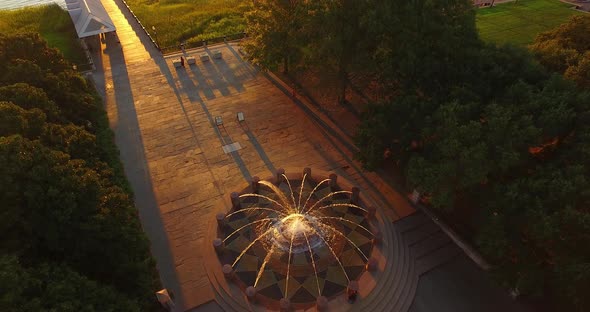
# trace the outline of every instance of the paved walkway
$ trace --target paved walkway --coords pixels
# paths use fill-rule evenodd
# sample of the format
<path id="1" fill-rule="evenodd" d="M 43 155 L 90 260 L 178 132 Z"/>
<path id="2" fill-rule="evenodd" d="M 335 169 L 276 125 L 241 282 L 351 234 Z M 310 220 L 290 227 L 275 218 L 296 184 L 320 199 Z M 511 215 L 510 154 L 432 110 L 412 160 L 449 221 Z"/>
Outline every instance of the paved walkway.
<path id="1" fill-rule="evenodd" d="M 97 71 L 93 74 L 98 90 L 102 93 L 128 178 L 134 190 L 142 224 L 151 242 L 163 285 L 176 294 L 177 311 L 183 311 L 208 302 L 214 298 L 200 252 L 203 246 L 208 222 L 213 222 L 215 213 L 227 208 L 229 193 L 243 188 L 252 176 L 268 177 L 280 166 L 300 171 L 305 167 L 333 171 L 359 185 L 392 220 L 411 213 L 413 209 L 378 176 L 361 171 L 337 133 L 321 130 L 322 119 L 313 117 L 316 113 L 302 102 L 294 101 L 285 93 L 290 91 L 268 76 L 260 73 L 241 59 L 236 46 L 229 44 L 209 48 L 222 51 L 223 59 L 175 70 L 171 63 L 173 56 L 164 58 L 153 47 L 145 34 L 123 5 L 115 0 L 102 0 L 117 29 L 118 38 L 108 35 L 94 54 Z M 226 155 L 221 146 L 238 142 L 241 149 Z M 244 112 L 247 121 L 238 124 L 235 116 L 238 111 Z M 219 128 L 214 125 L 214 116 L 223 117 L 224 126 Z M 187 52 L 196 55 L 209 50 Z"/>

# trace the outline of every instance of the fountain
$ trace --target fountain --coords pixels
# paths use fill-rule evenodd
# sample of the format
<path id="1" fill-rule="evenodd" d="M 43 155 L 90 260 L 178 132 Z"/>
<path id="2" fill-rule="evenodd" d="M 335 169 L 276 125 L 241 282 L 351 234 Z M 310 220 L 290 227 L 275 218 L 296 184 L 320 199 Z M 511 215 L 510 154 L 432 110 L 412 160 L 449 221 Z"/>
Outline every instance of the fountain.
<path id="1" fill-rule="evenodd" d="M 328 299 L 349 290 L 349 284 L 356 284 L 362 273 L 376 266 L 375 259 L 371 258 L 371 252 L 376 241 L 373 232 L 379 233 L 371 220 L 375 213 L 373 208 L 365 210 L 359 197 L 359 189 L 343 190 L 338 186 L 336 174 L 326 179 L 319 179 L 311 175 L 311 170 L 306 168 L 302 176 L 293 175 L 287 176 L 281 168 L 273 179 L 264 180 L 254 177 L 249 188 L 240 193 L 232 193 L 232 210 L 226 214 L 217 214 L 218 236 L 213 243 L 228 278 L 237 283 L 245 292 L 249 300 L 256 298 L 266 306 L 284 310 L 290 307 L 305 308 L 315 305 L 319 308 L 325 307 Z"/>

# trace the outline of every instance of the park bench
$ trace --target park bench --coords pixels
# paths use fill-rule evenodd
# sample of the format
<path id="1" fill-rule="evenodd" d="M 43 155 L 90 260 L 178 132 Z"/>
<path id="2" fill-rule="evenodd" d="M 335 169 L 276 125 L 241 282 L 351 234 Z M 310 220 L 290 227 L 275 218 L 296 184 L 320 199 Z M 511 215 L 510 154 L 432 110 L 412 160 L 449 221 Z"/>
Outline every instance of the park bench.
<path id="1" fill-rule="evenodd" d="M 187 60 L 187 64 L 191 65 L 196 64 L 196 61 L 194 57 L 187 57 L 186 60 Z"/>
<path id="2" fill-rule="evenodd" d="M 209 55 L 206 53 L 201 53 L 200 55 L 200 59 L 202 62 L 206 62 L 209 61 Z"/>
<path id="3" fill-rule="evenodd" d="M 217 50 L 215 51 L 213 51 L 213 58 L 217 59 L 221 59 L 222 58 L 222 54 L 221 51 Z"/>

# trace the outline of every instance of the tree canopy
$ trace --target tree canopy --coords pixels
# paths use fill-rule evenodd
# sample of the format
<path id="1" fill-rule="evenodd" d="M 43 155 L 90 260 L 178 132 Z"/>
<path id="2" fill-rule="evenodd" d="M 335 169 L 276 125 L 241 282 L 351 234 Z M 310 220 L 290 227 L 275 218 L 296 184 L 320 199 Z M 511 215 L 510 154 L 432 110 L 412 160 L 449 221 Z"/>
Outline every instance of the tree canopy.
<path id="1" fill-rule="evenodd" d="M 590 96 L 586 90 L 590 85 L 590 18 L 579 16 L 552 31 L 540 35 L 530 50 L 508 45 L 498 46 L 481 42 L 476 28 L 473 3 L 467 0 L 365 1 L 330 0 L 320 1 L 286 1 L 265 0 L 255 1 L 247 17 L 249 38 L 245 47 L 252 60 L 265 69 L 277 70 L 283 62 L 283 69 L 312 67 L 319 72 L 326 70 L 337 74 L 341 102 L 351 73 L 369 77 L 384 91 L 371 101 L 363 113 L 355 140 L 359 150 L 357 157 L 368 170 L 388 164 L 401 172 L 408 190 L 417 189 L 432 206 L 448 221 L 460 216 L 469 221 L 472 240 L 495 266 L 494 274 L 501 283 L 526 295 L 552 296 L 557 305 L 578 311 L 590 311 L 590 299 L 584 294 L 590 292 L 590 248 L 577 248 L 573 246 L 588 246 L 590 209 L 590 145 Z"/>
<path id="2" fill-rule="evenodd" d="M 141 229 L 135 208 L 123 176 L 101 101 L 84 79 L 74 72 L 58 51 L 47 47 L 46 43 L 33 33 L 10 36 L 0 35 L 0 147 L 0 264 L 0 277 L 3 290 L 0 300 L 7 311 L 145 311 L 157 309 L 153 293 L 159 285 L 148 243 Z"/>
<path id="3" fill-rule="evenodd" d="M 565 77 L 574 81 L 580 86 L 586 88 L 590 88 L 590 39 L 588 35 L 590 31 L 590 16 L 584 15 L 572 17 L 568 22 L 550 31 L 538 35 L 535 41 L 531 46 L 532 51 L 542 64 L 550 70 L 564 74 Z"/>
<path id="4" fill-rule="evenodd" d="M 408 189 L 418 189 L 438 212 L 452 221 L 457 215 L 457 206 L 468 213 L 476 243 L 484 255 L 494 264 L 494 276 L 507 287 L 517 289 L 521 294 L 538 296 L 550 294 L 561 304 L 577 311 L 590 310 L 590 301 L 584 294 L 590 292 L 590 248 L 576 248 L 572 246 L 589 246 L 590 188 L 589 138 L 590 94 L 579 87 L 586 87 L 583 77 L 589 72 L 583 68 L 588 47 L 588 30 L 581 31 L 587 24 L 587 18 L 578 17 L 552 32 L 540 35 L 532 49 L 540 61 L 540 65 L 528 51 L 511 46 L 498 46 L 481 43 L 477 38 L 470 9 L 462 6 L 463 2 L 451 3 L 447 2 L 434 4 L 425 1 L 419 14 L 388 14 L 386 7 L 395 5 L 394 1 L 374 10 L 392 20 L 407 20 L 403 23 L 390 22 L 391 30 L 378 32 L 382 37 L 376 60 L 383 65 L 379 80 L 390 87 L 390 95 L 379 102 L 371 103 L 363 115 L 356 139 L 360 151 L 357 158 L 370 170 L 391 161 L 404 175 Z M 442 35 L 430 36 L 433 25 L 443 25 Z M 375 24 L 386 25 L 374 18 Z"/>

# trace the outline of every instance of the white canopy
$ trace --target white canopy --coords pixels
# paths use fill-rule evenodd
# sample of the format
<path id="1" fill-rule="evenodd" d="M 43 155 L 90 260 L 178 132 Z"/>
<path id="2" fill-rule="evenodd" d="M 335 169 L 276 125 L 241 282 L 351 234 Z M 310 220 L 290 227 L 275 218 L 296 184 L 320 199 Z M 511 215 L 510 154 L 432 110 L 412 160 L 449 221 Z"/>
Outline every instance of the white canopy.
<path id="1" fill-rule="evenodd" d="M 115 27 L 113 23 L 100 0 L 66 0 L 66 7 L 75 26 L 79 38 L 82 38 L 103 33 L 115 31 Z"/>

